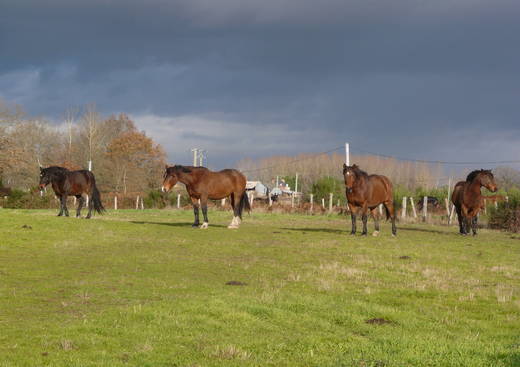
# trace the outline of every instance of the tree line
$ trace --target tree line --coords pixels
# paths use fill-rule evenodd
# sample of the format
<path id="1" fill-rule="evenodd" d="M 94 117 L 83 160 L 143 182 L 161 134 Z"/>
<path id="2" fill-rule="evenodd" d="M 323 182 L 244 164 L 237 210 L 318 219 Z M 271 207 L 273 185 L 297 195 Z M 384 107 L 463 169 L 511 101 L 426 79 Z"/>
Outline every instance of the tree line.
<path id="1" fill-rule="evenodd" d="M 28 116 L 19 106 L 12 106 L 0 101 L 0 179 L 4 186 L 22 189 L 32 189 L 38 184 L 39 166 L 62 166 L 72 170 L 88 168 L 88 162 L 92 161 L 92 170 L 102 191 L 120 193 L 145 192 L 158 187 L 167 160 L 163 148 L 144 133 L 138 130 L 134 122 L 125 114 L 114 115 L 105 117 L 98 113 L 94 105 L 88 105 L 81 109 L 70 109 L 65 112 L 62 123 L 58 125 L 50 123 L 42 118 Z"/>

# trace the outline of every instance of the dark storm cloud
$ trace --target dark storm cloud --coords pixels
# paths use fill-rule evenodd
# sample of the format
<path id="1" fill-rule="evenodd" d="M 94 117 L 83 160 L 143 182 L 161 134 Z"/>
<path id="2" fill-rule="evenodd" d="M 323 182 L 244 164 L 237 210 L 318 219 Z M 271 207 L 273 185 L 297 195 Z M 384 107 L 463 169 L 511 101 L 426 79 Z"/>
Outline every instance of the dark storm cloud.
<path id="1" fill-rule="evenodd" d="M 105 113 L 124 111 L 130 113 L 142 128 L 167 145 L 166 136 L 181 135 L 186 138 L 167 148 L 174 159 L 188 151 L 190 144 L 202 145 L 215 153 L 218 164 L 227 164 L 245 149 L 255 156 L 327 149 L 347 140 L 365 148 L 392 154 L 434 159 L 472 158 L 484 160 L 511 159 L 520 130 L 518 126 L 520 89 L 519 6 L 515 1 L 440 0 L 436 1 L 314 1 L 306 0 L 250 1 L 229 0 L 153 1 L 100 1 L 76 2 L 62 1 L 21 1 L 1 6 L 0 21 L 0 97 L 23 104 L 31 112 L 57 118 L 68 106 L 94 102 Z M 246 135 L 262 129 L 266 132 L 246 146 L 233 143 L 229 136 L 247 142 Z M 459 144 L 470 135 L 476 144 Z"/>

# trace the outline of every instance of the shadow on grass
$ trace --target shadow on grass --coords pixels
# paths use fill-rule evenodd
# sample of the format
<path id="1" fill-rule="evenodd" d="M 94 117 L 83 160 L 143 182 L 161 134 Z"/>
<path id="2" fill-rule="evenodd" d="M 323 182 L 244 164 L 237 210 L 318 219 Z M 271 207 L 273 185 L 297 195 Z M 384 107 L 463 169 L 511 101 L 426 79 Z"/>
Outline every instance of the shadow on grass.
<path id="1" fill-rule="evenodd" d="M 417 232 L 432 233 L 446 235 L 454 235 L 458 234 L 458 232 L 450 231 L 445 231 L 434 229 L 419 228 L 405 227 L 398 227 L 398 231 L 405 231 Z"/>
<path id="2" fill-rule="evenodd" d="M 344 230 L 339 229 L 323 228 L 279 228 L 282 230 L 296 231 L 303 232 L 322 232 L 326 233 L 343 234 L 348 234 L 351 232 Z"/>
<path id="3" fill-rule="evenodd" d="M 161 225 L 173 227 L 180 227 L 189 228 L 193 225 L 192 224 L 191 222 L 179 223 L 159 222 L 141 221 L 130 221 L 130 223 L 137 224 L 148 224 Z M 209 228 L 213 227 L 222 228 L 226 228 L 228 227 L 224 225 L 214 224 L 209 223 Z M 198 228 L 193 228 L 196 229 Z"/>

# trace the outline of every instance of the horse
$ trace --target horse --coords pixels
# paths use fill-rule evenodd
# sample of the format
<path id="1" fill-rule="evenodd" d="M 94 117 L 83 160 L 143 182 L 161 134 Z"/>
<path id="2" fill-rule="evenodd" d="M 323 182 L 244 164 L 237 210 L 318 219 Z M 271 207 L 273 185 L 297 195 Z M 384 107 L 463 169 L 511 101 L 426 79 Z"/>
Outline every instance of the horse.
<path id="1" fill-rule="evenodd" d="M 57 216 L 69 216 L 69 214 L 66 202 L 68 196 L 75 196 L 79 201 L 76 213 L 77 218 L 81 218 L 81 212 L 84 202 L 83 194 L 89 195 L 90 199 L 88 205 L 89 210 L 86 219 L 90 219 L 93 209 L 101 215 L 105 210 L 101 202 L 100 194 L 96 184 L 94 175 L 92 172 L 85 170 L 70 171 L 64 167 L 54 166 L 45 168 L 40 167 L 40 178 L 39 187 L 41 191 L 50 183 L 55 194 L 60 200 L 60 211 Z"/>
<path id="2" fill-rule="evenodd" d="M 485 197 L 481 194 L 481 186 L 492 192 L 496 192 L 498 188 L 491 170 L 486 170 L 482 169 L 473 171 L 467 176 L 466 181 L 461 181 L 456 184 L 452 193 L 451 200 L 456 209 L 459 225 L 459 231 L 461 235 L 468 235 L 470 226 L 474 235 L 477 235 L 478 214 L 483 207 Z"/>
<path id="3" fill-rule="evenodd" d="M 234 212 L 234 216 L 232 221 L 228 228 L 235 229 L 239 227 L 242 219 L 242 213 L 244 209 L 251 211 L 248 197 L 246 193 L 246 179 L 244 175 L 237 170 L 231 169 L 226 169 L 216 172 L 211 171 L 204 167 L 200 167 L 176 165 L 170 167 L 166 166 L 162 188 L 162 192 L 169 192 L 176 183 L 180 182 L 185 185 L 193 206 L 195 219 L 192 227 L 199 227 L 199 199 L 203 215 L 204 221 L 200 228 L 204 229 L 208 228 L 207 203 L 208 199 L 217 200 L 230 196 L 231 205 Z"/>
<path id="4" fill-rule="evenodd" d="M 356 235 L 356 216 L 361 212 L 363 224 L 363 230 L 362 235 L 367 235 L 367 230 L 368 210 L 370 210 L 375 222 L 375 231 L 372 235 L 377 236 L 380 230 L 377 209 L 381 203 L 385 208 L 387 220 L 391 218 L 392 226 L 392 235 L 396 236 L 395 214 L 393 200 L 393 188 L 392 184 L 388 178 L 382 175 L 369 175 L 363 171 L 355 164 L 351 166 L 343 164 L 343 173 L 346 189 L 346 196 L 351 213 L 352 223 L 352 228 L 351 235 Z"/>

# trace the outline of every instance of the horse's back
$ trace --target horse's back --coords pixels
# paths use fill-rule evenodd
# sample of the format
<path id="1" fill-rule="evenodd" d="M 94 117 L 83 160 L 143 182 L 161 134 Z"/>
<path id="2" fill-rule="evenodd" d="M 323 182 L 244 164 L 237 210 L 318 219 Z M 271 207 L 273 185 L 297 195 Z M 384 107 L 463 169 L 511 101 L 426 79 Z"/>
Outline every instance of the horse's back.
<path id="1" fill-rule="evenodd" d="M 391 182 L 386 176 L 380 175 L 369 175 L 370 191 L 370 195 L 369 202 L 375 202 L 380 203 L 389 201 L 393 199 L 393 187 Z"/>
<path id="2" fill-rule="evenodd" d="M 452 203 L 456 206 L 459 206 L 462 202 L 463 197 L 464 189 L 466 185 L 466 181 L 459 181 L 454 187 L 453 192 L 451 198 Z"/>

